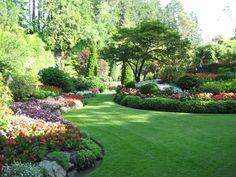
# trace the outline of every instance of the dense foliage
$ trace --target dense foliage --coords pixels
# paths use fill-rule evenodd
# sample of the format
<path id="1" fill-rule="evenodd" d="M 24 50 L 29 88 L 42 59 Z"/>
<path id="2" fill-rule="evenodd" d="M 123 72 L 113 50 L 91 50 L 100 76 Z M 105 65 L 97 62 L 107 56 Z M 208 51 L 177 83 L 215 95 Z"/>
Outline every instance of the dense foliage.
<path id="1" fill-rule="evenodd" d="M 180 88 L 184 90 L 188 90 L 194 87 L 198 87 L 201 83 L 201 81 L 195 77 L 189 76 L 190 75 L 186 75 L 180 78 L 179 79 L 177 82 L 177 84 Z"/>
<path id="2" fill-rule="evenodd" d="M 146 84 L 142 86 L 141 86 L 139 90 L 141 94 L 156 94 L 159 89 L 158 88 L 156 84 L 152 83 L 147 83 L 149 84 Z"/>
<path id="3" fill-rule="evenodd" d="M 37 92 L 38 81 L 37 76 L 31 73 L 27 73 L 25 74 L 14 74 L 13 77 L 14 78 L 13 81 L 10 82 L 9 87 L 11 90 L 15 101 L 23 100 L 27 100 L 28 99 Z"/>
<path id="4" fill-rule="evenodd" d="M 188 57 L 187 51 L 188 51 L 190 44 L 188 40 L 182 39 L 179 33 L 174 31 L 169 28 L 164 24 L 158 21 L 153 22 L 145 22 L 141 23 L 138 27 L 134 28 L 124 28 L 119 30 L 117 34 L 113 36 L 114 42 L 105 49 L 104 56 L 112 61 L 120 61 L 128 63 L 133 71 L 136 82 L 138 82 L 141 80 L 141 76 L 144 66 L 147 61 L 157 61 L 162 64 L 165 63 L 175 64 L 175 65 L 185 61 Z"/>
<path id="5" fill-rule="evenodd" d="M 187 100 L 183 101 L 176 99 L 159 97 L 149 98 L 143 98 L 136 96 L 135 96 L 116 95 L 115 100 L 116 102 L 129 107 L 141 109 L 154 110 L 160 111 L 179 112 L 201 113 L 236 113 L 236 101 L 234 100 L 209 101 L 193 100 Z"/>
<path id="6" fill-rule="evenodd" d="M 56 86 L 60 87 L 65 91 L 70 91 L 72 88 L 73 87 L 73 83 L 69 75 L 63 71 L 57 68 L 49 67 L 44 69 L 39 72 L 40 80 L 43 84 L 48 85 Z"/>

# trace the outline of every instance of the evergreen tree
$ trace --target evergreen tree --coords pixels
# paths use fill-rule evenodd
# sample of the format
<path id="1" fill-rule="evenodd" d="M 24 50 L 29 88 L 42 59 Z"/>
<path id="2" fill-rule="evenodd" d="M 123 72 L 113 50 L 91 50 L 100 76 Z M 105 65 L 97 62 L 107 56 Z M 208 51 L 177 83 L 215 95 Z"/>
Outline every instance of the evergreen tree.
<path id="1" fill-rule="evenodd" d="M 115 81 L 117 81 L 119 76 L 118 69 L 118 67 L 116 63 L 114 62 L 113 62 L 110 73 L 110 77 Z"/>
<path id="2" fill-rule="evenodd" d="M 129 82 L 134 81 L 134 75 L 132 71 L 132 70 L 128 64 L 129 63 L 123 62 L 122 66 L 121 81 L 122 84 L 125 84 Z"/>
<path id="3" fill-rule="evenodd" d="M 97 49 L 95 44 L 93 43 L 92 42 L 91 49 L 91 55 L 89 59 L 87 71 L 88 71 L 87 74 L 88 77 L 97 76 L 98 63 L 97 54 Z"/>

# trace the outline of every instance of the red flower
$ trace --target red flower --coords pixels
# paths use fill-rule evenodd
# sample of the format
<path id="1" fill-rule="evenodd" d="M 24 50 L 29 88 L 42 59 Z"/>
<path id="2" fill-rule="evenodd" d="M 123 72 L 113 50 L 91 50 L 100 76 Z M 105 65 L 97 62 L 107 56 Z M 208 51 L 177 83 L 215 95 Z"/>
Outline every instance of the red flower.
<path id="1" fill-rule="evenodd" d="M 12 146 L 16 145 L 16 141 L 15 140 L 10 138 L 11 139 L 8 139 L 6 140 L 6 144 L 10 145 L 14 145 Z"/>
<path id="2" fill-rule="evenodd" d="M 46 139 L 45 138 L 41 138 L 40 143 L 45 145 L 46 143 Z"/>
<path id="3" fill-rule="evenodd" d="M 63 141 L 64 140 L 66 139 L 62 136 L 60 136 L 59 139 Z"/>
<path id="4" fill-rule="evenodd" d="M 32 140 L 30 139 L 26 139 L 27 144 L 28 143 L 32 143 Z"/>
<path id="5" fill-rule="evenodd" d="M 2 164 L 0 164 L 0 171 L 1 173 L 4 169 L 6 167 Z"/>

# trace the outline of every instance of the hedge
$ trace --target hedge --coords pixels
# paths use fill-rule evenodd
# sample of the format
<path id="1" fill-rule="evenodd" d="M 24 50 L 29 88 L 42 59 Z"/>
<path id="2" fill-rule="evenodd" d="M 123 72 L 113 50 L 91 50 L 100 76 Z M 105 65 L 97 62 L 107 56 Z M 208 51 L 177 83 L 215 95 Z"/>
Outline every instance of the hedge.
<path id="1" fill-rule="evenodd" d="M 216 100 L 207 101 L 197 100 L 188 100 L 183 101 L 171 98 L 155 97 L 144 98 L 137 96 L 133 96 L 127 95 L 117 94 L 114 99 L 114 101 L 122 105 L 130 107 L 139 109 L 152 110 L 160 111 L 175 112 L 197 113 L 236 113 L 236 100 Z"/>

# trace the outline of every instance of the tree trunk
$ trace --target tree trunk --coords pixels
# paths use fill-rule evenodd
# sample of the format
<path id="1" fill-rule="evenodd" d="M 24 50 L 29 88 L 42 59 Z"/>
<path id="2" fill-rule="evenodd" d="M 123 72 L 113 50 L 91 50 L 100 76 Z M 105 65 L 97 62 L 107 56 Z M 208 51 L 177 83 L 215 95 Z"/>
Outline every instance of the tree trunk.
<path id="1" fill-rule="evenodd" d="M 42 8 L 43 4 L 42 6 L 43 1 L 42 3 L 43 0 L 38 0 L 38 23 L 37 21 L 38 32 L 41 32 L 41 27 L 42 25 L 41 26 L 42 14 Z"/>

